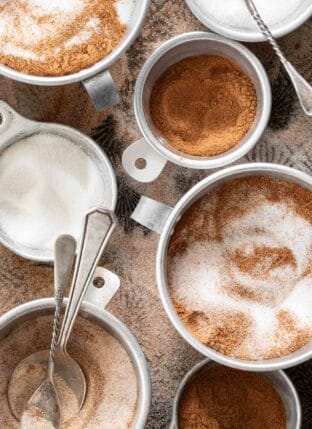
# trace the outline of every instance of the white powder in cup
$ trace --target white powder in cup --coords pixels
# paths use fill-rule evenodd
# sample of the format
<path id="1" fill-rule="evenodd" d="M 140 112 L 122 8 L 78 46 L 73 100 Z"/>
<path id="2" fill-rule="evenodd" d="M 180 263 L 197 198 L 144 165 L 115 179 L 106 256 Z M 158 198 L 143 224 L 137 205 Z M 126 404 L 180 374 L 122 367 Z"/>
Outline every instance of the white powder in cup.
<path id="1" fill-rule="evenodd" d="M 89 209 L 97 205 L 106 204 L 110 190 L 104 188 L 104 181 L 94 161 L 74 143 L 58 135 L 48 134 L 36 134 L 12 145 L 4 151 L 0 157 L 0 228 L 10 240 L 21 245 L 37 249 L 52 249 L 56 238 L 61 234 L 72 234 L 76 239 L 80 236 L 84 214 Z"/>
<path id="2" fill-rule="evenodd" d="M 220 24 L 220 23 L 228 26 L 232 26 L 240 29 L 258 31 L 258 27 L 254 20 L 250 14 L 244 0 L 197 0 L 196 2 L 200 9 Z M 304 0 L 254 0 L 257 9 L 267 25 L 272 26 L 290 18 L 297 10 L 300 5 L 304 3 Z"/>

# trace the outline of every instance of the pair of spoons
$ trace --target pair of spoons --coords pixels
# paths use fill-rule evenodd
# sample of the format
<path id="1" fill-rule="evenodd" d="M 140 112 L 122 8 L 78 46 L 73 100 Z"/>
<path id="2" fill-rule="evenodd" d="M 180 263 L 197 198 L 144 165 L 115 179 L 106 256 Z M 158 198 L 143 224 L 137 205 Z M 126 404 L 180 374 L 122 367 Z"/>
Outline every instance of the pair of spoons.
<path id="1" fill-rule="evenodd" d="M 34 393 L 28 402 L 27 409 L 39 411 L 46 421 L 51 423 L 55 429 L 60 429 L 61 415 L 59 397 L 54 382 L 54 371 L 66 382 L 76 398 L 79 411 L 84 403 L 87 388 L 85 376 L 80 366 L 67 352 L 67 344 L 75 322 L 80 306 L 88 287 L 93 279 L 94 273 L 100 258 L 115 226 L 116 222 L 114 213 L 101 207 L 98 207 L 86 213 L 83 230 L 74 271 L 70 293 L 61 329 L 59 331 L 63 297 L 65 288 L 69 280 L 76 251 L 76 242 L 73 237 L 66 235 L 58 238 L 55 245 L 55 262 L 54 266 L 55 286 L 55 311 L 51 347 L 50 351 L 42 351 L 34 353 L 21 361 L 12 374 L 8 390 L 8 398 L 10 407 L 13 414 L 19 421 L 21 417 L 20 410 L 16 408 L 14 392 L 14 380 L 19 380 L 19 374 L 24 374 L 24 369 L 32 365 L 36 367 L 46 367 L 47 371 L 45 379 Z"/>

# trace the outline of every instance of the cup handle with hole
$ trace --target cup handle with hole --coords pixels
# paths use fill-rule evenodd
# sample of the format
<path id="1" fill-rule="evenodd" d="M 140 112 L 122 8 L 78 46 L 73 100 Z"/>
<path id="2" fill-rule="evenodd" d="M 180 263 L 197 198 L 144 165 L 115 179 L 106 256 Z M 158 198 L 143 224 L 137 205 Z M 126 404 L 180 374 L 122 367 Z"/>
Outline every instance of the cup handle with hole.
<path id="1" fill-rule="evenodd" d="M 120 286 L 120 280 L 118 276 L 110 271 L 106 269 L 101 267 L 97 267 L 94 274 L 93 278 L 87 290 L 84 300 L 98 307 L 102 310 L 105 308 L 117 292 Z M 103 287 L 97 287 L 94 285 L 94 281 L 100 278 L 103 282 Z"/>
<path id="2" fill-rule="evenodd" d="M 106 70 L 93 77 L 83 81 L 82 83 L 84 86 L 95 106 L 97 111 L 102 111 L 109 108 L 113 107 L 115 105 L 120 103 L 120 97 L 114 81 L 109 71 Z"/>
<path id="3" fill-rule="evenodd" d="M 131 216 L 132 219 L 138 223 L 159 234 L 161 234 L 166 223 L 170 215 L 173 210 L 173 208 L 147 197 L 142 196 L 139 202 Z"/>
<path id="4" fill-rule="evenodd" d="M 128 147 L 124 152 L 122 158 L 122 163 L 124 168 L 129 175 L 134 179 L 140 182 L 144 183 L 148 183 L 153 181 L 158 178 L 166 164 L 167 160 L 150 147 L 144 138 L 135 142 Z M 143 159 L 146 163 L 145 168 L 138 168 L 136 164 L 139 159 Z"/>
<path id="5" fill-rule="evenodd" d="M 0 128 L 0 136 L 2 141 L 10 138 L 30 128 L 34 128 L 36 123 L 25 118 L 19 114 L 8 104 L 0 99 L 0 115 L 1 119 Z"/>

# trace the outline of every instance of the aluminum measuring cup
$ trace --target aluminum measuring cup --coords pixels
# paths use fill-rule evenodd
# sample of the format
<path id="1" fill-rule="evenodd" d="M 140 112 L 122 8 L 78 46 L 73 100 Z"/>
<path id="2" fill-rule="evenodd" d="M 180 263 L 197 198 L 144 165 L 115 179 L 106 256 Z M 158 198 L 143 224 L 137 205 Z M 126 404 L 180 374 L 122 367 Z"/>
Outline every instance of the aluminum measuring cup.
<path id="1" fill-rule="evenodd" d="M 194 169 L 213 169 L 222 167 L 240 159 L 255 146 L 266 128 L 270 116 L 272 100 L 270 84 L 266 72 L 257 57 L 243 45 L 215 34 L 204 32 L 193 32 L 180 35 L 171 39 L 159 47 L 145 63 L 138 77 L 134 94 L 134 108 L 137 122 L 143 137 L 131 145 L 124 151 L 122 159 L 124 168 L 131 177 L 141 182 L 151 182 L 159 176 L 165 165 L 169 161 L 181 166 Z M 235 147 L 223 154 L 211 157 L 201 157 L 184 154 L 174 149 L 162 138 L 152 122 L 149 106 L 152 89 L 159 78 L 170 66 L 185 58 L 206 54 L 222 56 L 231 60 L 238 65 L 249 76 L 253 83 L 257 94 L 257 109 L 254 124 L 242 141 Z M 145 159 L 146 164 L 144 168 L 138 168 L 137 161 L 141 159 Z"/>
<path id="2" fill-rule="evenodd" d="M 160 234 L 156 260 L 156 272 L 158 288 L 161 300 L 168 317 L 173 325 L 182 337 L 194 348 L 205 356 L 223 365 L 241 370 L 254 371 L 271 371 L 293 367 L 312 358 L 312 341 L 295 352 L 275 359 L 256 361 L 239 360 L 220 353 L 205 345 L 192 335 L 182 322 L 177 313 L 171 299 L 167 284 L 167 252 L 171 237 L 177 224 L 187 209 L 208 192 L 222 184 L 238 178 L 257 175 L 266 176 L 283 180 L 297 184 L 312 191 L 312 177 L 293 168 L 275 164 L 263 163 L 250 163 L 226 168 L 203 179 L 184 195 L 174 208 L 167 206 L 149 198 L 142 196 L 132 216 L 135 221 Z"/>
<path id="3" fill-rule="evenodd" d="M 110 301 L 118 290 L 120 282 L 117 275 L 103 268 L 98 267 L 95 273 L 94 279 L 99 278 L 104 279 L 105 284 L 103 288 L 97 288 L 91 284 L 86 295 L 79 312 L 79 316 L 88 320 L 101 327 L 104 331 L 113 336 L 116 340 L 120 342 L 128 354 L 132 362 L 137 379 L 137 388 L 138 394 L 137 403 L 132 423 L 129 429 L 144 429 L 145 424 L 149 411 L 151 403 L 151 384 L 148 366 L 144 355 L 136 339 L 125 325 L 107 311 L 103 309 Z M 9 335 L 12 330 L 24 322 L 41 316 L 50 315 L 52 318 L 55 307 L 55 303 L 53 298 L 46 298 L 28 302 L 17 307 L 4 314 L 0 319 L 0 343 L 3 338 Z M 64 307 L 67 303 L 67 299 L 64 299 Z"/>
<path id="4" fill-rule="evenodd" d="M 87 91 L 97 110 L 104 110 L 111 107 L 120 102 L 120 97 L 112 77 L 108 69 L 126 52 L 136 39 L 144 23 L 150 4 L 150 0 L 133 0 L 134 4 L 134 9 L 125 34 L 119 45 L 108 55 L 94 65 L 88 68 L 72 74 L 58 77 L 47 77 L 31 75 L 19 72 L 0 63 L 0 74 L 10 79 L 30 84 L 41 86 L 59 86 L 77 82 L 81 82 Z"/>
<path id="5" fill-rule="evenodd" d="M 98 170 L 103 180 L 103 187 L 105 190 L 105 201 L 102 201 L 102 205 L 114 212 L 117 200 L 117 186 L 115 173 L 108 158 L 92 139 L 78 131 L 70 127 L 58 124 L 40 122 L 29 120 L 20 115 L 10 107 L 7 103 L 0 101 L 0 115 L 1 119 L 0 128 L 0 156 L 7 148 L 23 139 L 35 134 L 52 134 L 61 136 L 67 139 L 78 147 L 89 156 Z M 22 245 L 11 240 L 0 227 L 0 243 L 15 253 L 32 261 L 45 262 L 53 262 L 53 249 L 38 249 Z"/>
<path id="6" fill-rule="evenodd" d="M 286 412 L 287 424 L 286 429 L 300 429 L 301 426 L 302 414 L 300 402 L 297 392 L 292 382 L 286 374 L 282 371 L 275 371 L 273 372 L 266 372 L 262 374 L 269 379 L 279 394 L 283 401 Z M 209 359 L 205 359 L 193 367 L 184 377 L 177 390 L 174 400 L 173 407 L 172 420 L 169 429 L 179 429 L 178 419 L 179 403 L 183 392 L 188 383 L 203 370 L 218 365 L 218 364 Z"/>
<path id="7" fill-rule="evenodd" d="M 240 28 L 221 22 L 204 10 L 203 6 L 196 0 L 185 0 L 192 13 L 208 28 L 226 37 L 240 41 L 251 42 L 263 42 L 267 40 L 255 25 L 255 29 L 244 28 Z M 312 15 L 312 5 L 310 0 L 303 0 L 297 9 L 295 13 L 290 15 L 287 19 L 281 21 L 270 27 L 275 38 L 279 38 L 288 34 L 295 30 L 305 23 Z"/>

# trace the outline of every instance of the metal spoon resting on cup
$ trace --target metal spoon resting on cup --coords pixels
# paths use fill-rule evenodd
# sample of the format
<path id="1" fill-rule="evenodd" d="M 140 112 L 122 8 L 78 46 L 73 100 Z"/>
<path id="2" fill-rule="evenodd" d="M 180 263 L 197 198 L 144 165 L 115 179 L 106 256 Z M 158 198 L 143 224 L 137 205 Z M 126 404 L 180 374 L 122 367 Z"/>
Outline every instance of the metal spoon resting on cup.
<path id="1" fill-rule="evenodd" d="M 66 383 L 76 397 L 78 410 L 80 410 L 84 402 L 87 388 L 85 376 L 79 364 L 73 359 L 69 355 L 66 349 L 69 338 L 82 301 L 89 285 L 92 279 L 97 265 L 116 223 L 115 215 L 112 211 L 99 207 L 89 211 L 85 218 L 83 232 L 76 261 L 72 284 L 68 301 L 59 337 L 56 345 L 54 357 L 55 367 L 55 371 Z M 21 370 L 20 363 L 12 375 L 9 385 L 8 392 L 9 405 L 14 416 L 19 420 L 21 416 L 21 410 L 15 407 L 16 400 L 14 392 L 14 379 L 16 379 L 16 372 Z M 42 367 L 47 367 L 49 356 L 49 351 L 44 351 L 36 353 L 37 357 L 36 364 Z"/>
<path id="2" fill-rule="evenodd" d="M 302 108 L 307 116 L 312 116 L 312 87 L 286 58 L 279 45 L 274 38 L 270 30 L 263 20 L 259 13 L 257 8 L 253 0 L 244 0 L 249 11 L 255 21 L 263 34 L 271 45 L 272 47 L 289 76 L 292 82 L 296 92 Z"/>
<path id="3" fill-rule="evenodd" d="M 54 277 L 55 299 L 55 310 L 51 346 L 49 354 L 48 365 L 46 376 L 44 380 L 29 399 L 25 412 L 31 414 L 40 412 L 45 420 L 52 423 L 55 429 L 60 427 L 61 416 L 59 398 L 54 382 L 54 373 L 55 365 L 54 360 L 56 345 L 58 340 L 61 317 L 61 312 L 64 292 L 69 280 L 71 273 L 75 256 L 76 248 L 76 240 L 71 236 L 67 235 L 63 235 L 56 240 L 54 250 Z M 17 371 L 26 365 L 36 365 L 41 359 L 41 353 L 35 353 L 23 360 L 15 370 Z"/>

